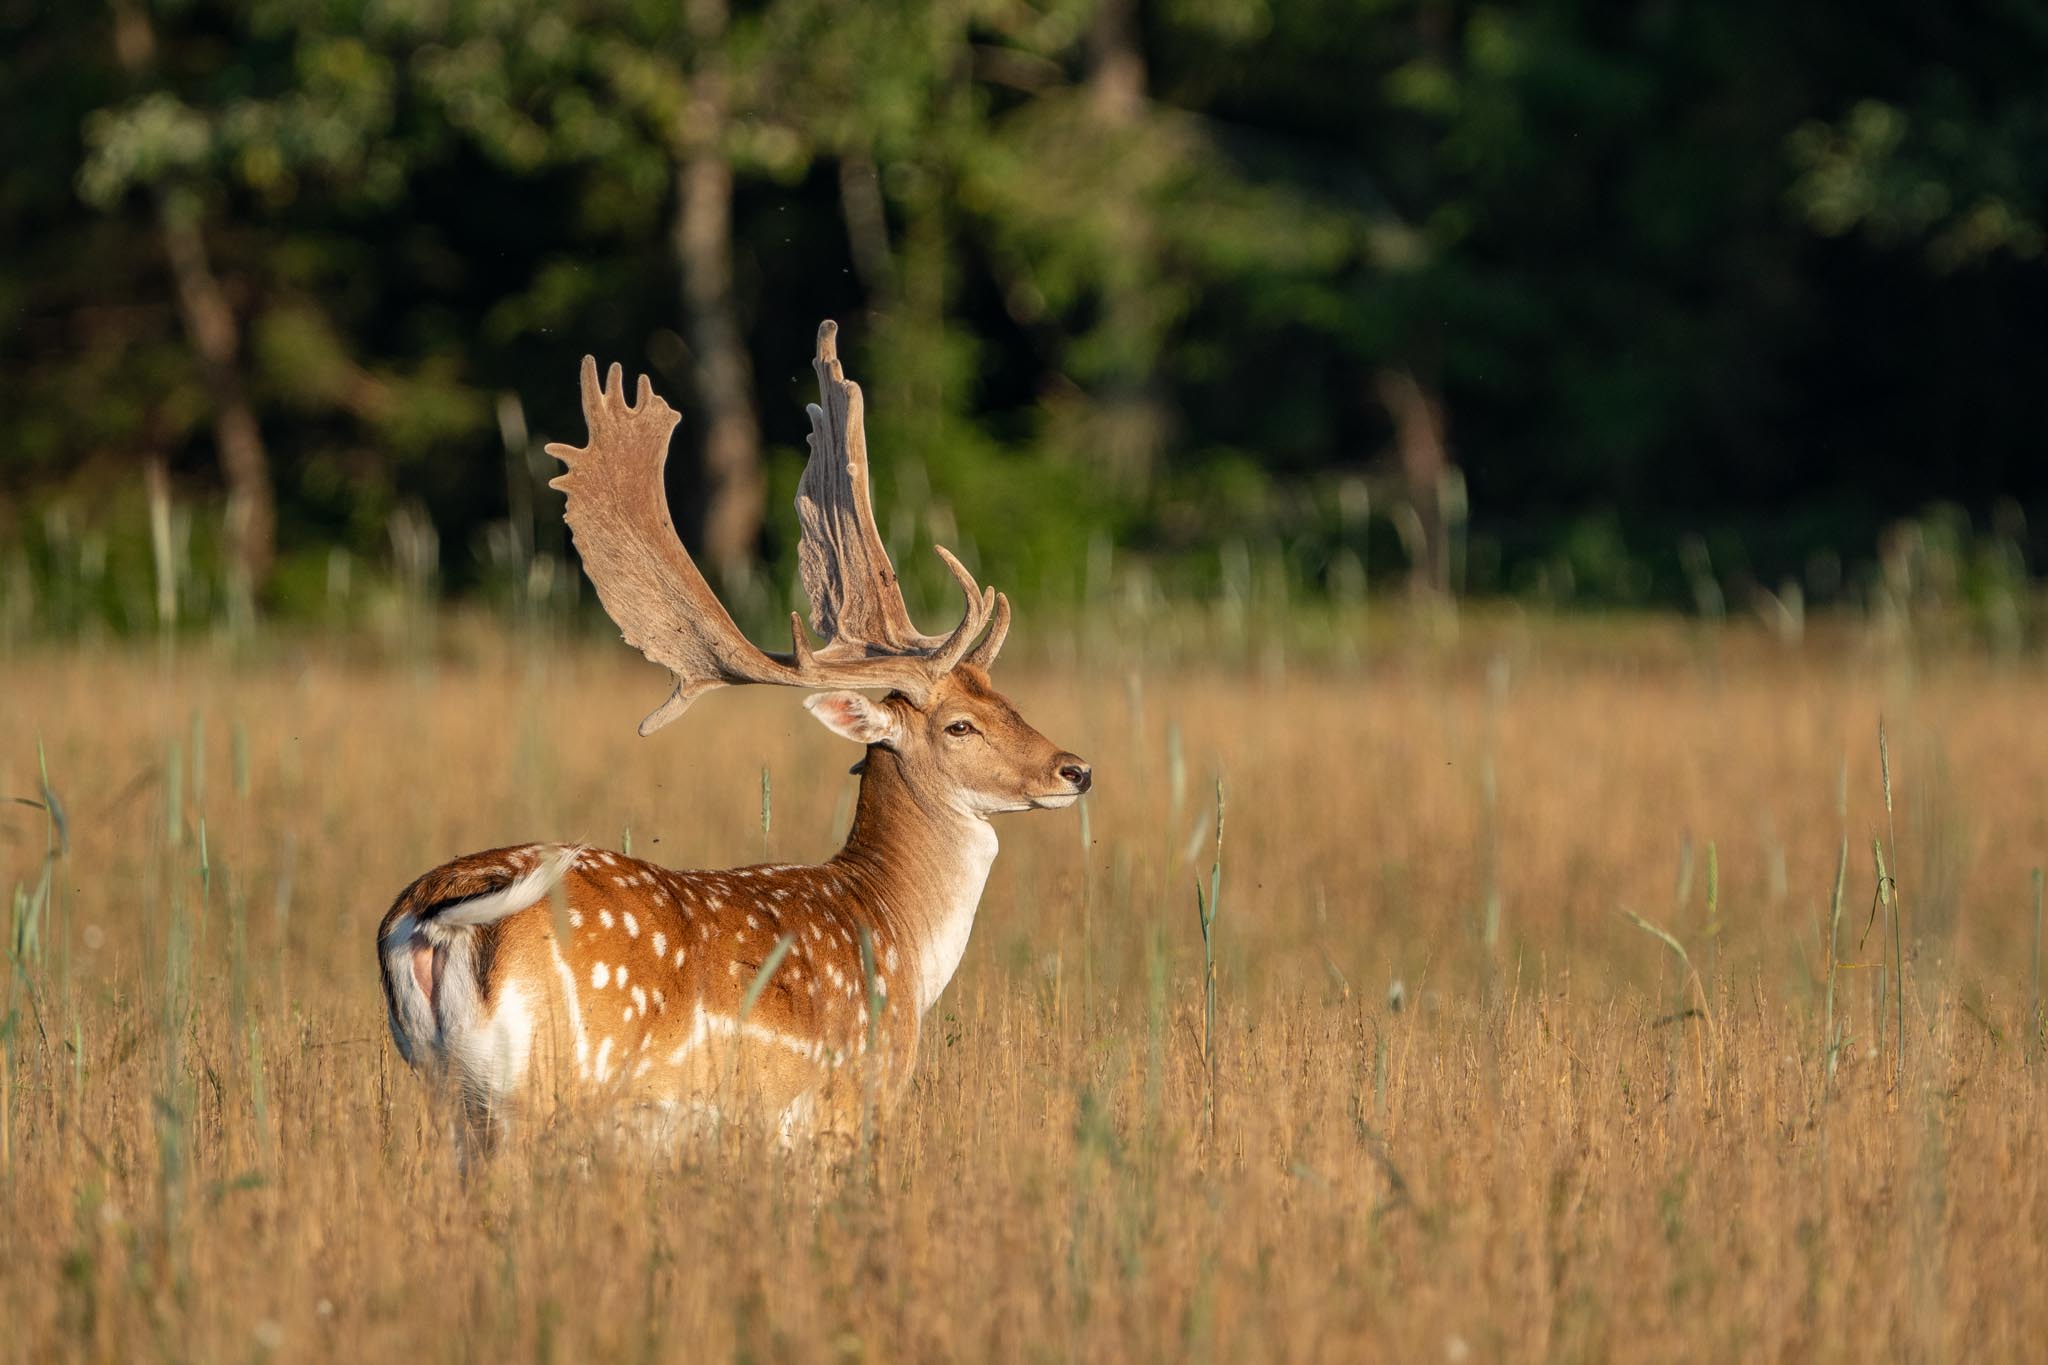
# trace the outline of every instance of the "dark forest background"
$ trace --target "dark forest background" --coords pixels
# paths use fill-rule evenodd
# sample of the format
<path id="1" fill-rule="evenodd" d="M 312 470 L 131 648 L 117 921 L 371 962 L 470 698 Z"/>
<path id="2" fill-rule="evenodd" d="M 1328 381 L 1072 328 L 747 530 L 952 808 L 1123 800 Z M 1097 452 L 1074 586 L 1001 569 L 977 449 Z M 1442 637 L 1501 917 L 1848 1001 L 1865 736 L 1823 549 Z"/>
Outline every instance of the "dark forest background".
<path id="1" fill-rule="evenodd" d="M 574 371 L 584 351 L 647 372 L 684 413 L 671 490 L 687 540 L 745 611 L 784 597 L 815 325 L 838 318 L 850 373 L 867 387 L 880 520 L 908 573 L 935 571 L 909 544 L 936 537 L 1024 598 L 1076 598 L 1135 575 L 1163 597 L 1212 593 L 1244 563 L 1268 564 L 1301 594 L 1509 593 L 1561 604 L 1825 604 L 1920 574 L 1967 598 L 2024 584 L 2047 556 L 2048 4 L 1642 0 L 1628 4 L 1181 0 L 242 0 L 0 1 L 0 603 L 17 628 L 139 624 L 231 606 L 285 616 L 340 609 L 376 582 L 545 602 L 574 591 L 541 442 L 580 438 Z"/>

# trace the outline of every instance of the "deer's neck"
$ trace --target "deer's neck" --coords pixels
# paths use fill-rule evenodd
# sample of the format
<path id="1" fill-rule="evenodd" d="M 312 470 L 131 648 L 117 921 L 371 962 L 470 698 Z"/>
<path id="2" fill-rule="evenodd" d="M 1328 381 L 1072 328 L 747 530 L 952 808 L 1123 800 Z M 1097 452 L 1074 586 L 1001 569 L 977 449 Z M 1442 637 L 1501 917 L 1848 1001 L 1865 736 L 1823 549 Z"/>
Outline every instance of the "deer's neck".
<path id="1" fill-rule="evenodd" d="M 912 953 L 918 975 L 916 1003 L 920 1015 L 931 1006 L 949 982 L 963 956 L 986 880 L 999 846 L 989 821 L 919 800 L 905 779 L 898 756 L 888 749 L 871 748 L 863 768 L 855 816 L 845 845 L 834 861 L 860 881 L 869 911 Z"/>

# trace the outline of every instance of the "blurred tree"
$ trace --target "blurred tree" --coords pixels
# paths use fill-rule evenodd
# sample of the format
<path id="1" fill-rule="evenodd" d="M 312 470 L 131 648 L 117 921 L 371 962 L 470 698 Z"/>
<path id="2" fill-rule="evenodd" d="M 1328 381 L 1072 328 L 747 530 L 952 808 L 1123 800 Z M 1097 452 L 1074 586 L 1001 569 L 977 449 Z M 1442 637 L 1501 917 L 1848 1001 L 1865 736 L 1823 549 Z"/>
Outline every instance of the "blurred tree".
<path id="1" fill-rule="evenodd" d="M 707 483 L 701 542 L 712 570 L 731 581 L 750 568 L 757 554 L 766 486 L 749 364 L 732 291 L 733 173 L 728 147 L 732 115 L 728 64 L 730 16 L 726 0 L 684 0 L 685 29 L 689 41 L 688 102 L 677 133 L 679 163 L 675 239 L 682 280 L 683 315 L 692 345 L 693 371 L 702 414 L 702 465 Z"/>
<path id="2" fill-rule="evenodd" d="M 400 122 L 398 84 L 391 60 L 349 27 L 329 28 L 317 7 L 284 1 L 217 12 L 198 6 L 168 6 L 160 23 L 139 0 L 117 0 L 112 12 L 111 40 L 125 78 L 125 96 L 86 118 L 78 190 L 90 204 L 120 214 L 139 198 L 161 242 L 173 298 L 198 364 L 228 497 L 227 540 L 232 579 L 260 593 L 275 558 L 274 470 L 257 411 L 264 397 L 284 410 L 347 414 L 366 426 L 384 458 L 424 450 L 443 435 L 479 429 L 483 415 L 474 395 L 438 382 L 435 361 L 407 375 L 367 368 L 337 322 L 332 305 L 350 303 L 343 281 L 362 264 L 362 243 L 347 244 L 335 234 L 393 208 L 405 193 L 416 147 Z M 302 471 L 319 478 L 317 446 L 300 452 Z"/>
<path id="3" fill-rule="evenodd" d="M 134 93 L 127 118 L 99 124 L 101 158 L 87 165 L 80 182 L 87 197 L 104 207 L 133 185 L 147 190 L 185 332 L 201 366 L 210 402 L 215 445 L 228 494 L 225 527 L 232 582 L 250 599 L 265 588 L 275 558 L 277 512 L 268 455 L 243 371 L 244 325 L 208 252 L 204 188 L 221 139 L 166 89 L 152 89 L 158 61 L 157 35 L 146 11 L 134 0 L 115 0 L 110 34 L 118 62 Z"/>
<path id="4" fill-rule="evenodd" d="M 2003 90 L 1940 66 L 1922 76 L 1904 102 L 1862 98 L 1837 119 L 1807 121 L 1788 139 L 1792 159 L 1799 172 L 1794 199 L 1815 229 L 1833 237 L 1861 229 L 1880 247 L 1923 243 L 1931 266 L 1946 273 L 2002 253 L 2023 261 L 2038 261 L 2048 242 L 2048 95 L 2039 84 L 2040 63 L 2048 60 L 2048 15 L 2024 76 Z"/>
<path id="5" fill-rule="evenodd" d="M 0 169 L 0 516 L 13 524 L 50 489 L 125 490 L 153 457 L 180 483 L 225 489 L 231 580 L 260 580 L 274 499 L 278 605 L 301 603 L 333 544 L 371 555 L 419 503 L 450 545 L 485 548 L 445 567 L 456 586 L 490 571 L 487 527 L 511 506 L 546 524 L 544 475 L 502 432 L 574 433 L 573 358 L 587 349 L 648 370 L 689 408 L 675 466 L 678 516 L 710 565 L 777 595 L 751 561 L 786 569 L 789 548 L 761 501 L 793 480 L 809 341 L 819 315 L 840 314 L 887 461 L 876 495 L 893 541 L 1001 526 L 983 567 L 1041 592 L 1076 592 L 1106 543 L 1149 556 L 1188 588 L 1213 586 L 1230 543 L 1273 545 L 1311 583 L 1380 557 L 1432 591 L 1459 580 L 1450 529 L 1469 483 L 1473 531 L 1507 568 L 1641 558 L 1662 573 L 1602 569 L 1600 591 L 1690 591 L 1676 545 L 1708 530 L 1717 570 L 1781 575 L 1823 548 L 1869 546 L 1879 522 L 1937 496 L 2038 505 L 2048 489 L 2029 445 L 2048 404 L 2013 377 L 2045 363 L 2039 24 L 2030 5 L 1988 7 L 1968 22 L 1886 0 L 1861 24 L 1750 0 L 1711 6 L 1464 5 L 1415 0 L 916 0 L 876 7 L 831 0 L 113 0 L 107 10 L 0 0 L 0 119 L 24 134 Z"/>

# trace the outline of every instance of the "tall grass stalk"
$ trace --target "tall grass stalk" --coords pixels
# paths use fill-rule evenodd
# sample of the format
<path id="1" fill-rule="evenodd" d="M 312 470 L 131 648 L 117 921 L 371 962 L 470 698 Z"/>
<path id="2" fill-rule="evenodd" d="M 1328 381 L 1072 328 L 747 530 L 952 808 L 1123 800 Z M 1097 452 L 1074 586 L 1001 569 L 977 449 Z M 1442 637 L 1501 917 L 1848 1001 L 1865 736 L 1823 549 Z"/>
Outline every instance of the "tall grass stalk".
<path id="1" fill-rule="evenodd" d="M 1892 987 L 1896 1029 L 1895 1052 L 1895 1084 L 1902 1086 L 1905 1061 L 1904 1001 L 1906 985 L 1903 968 L 1903 937 L 1902 914 L 1897 880 L 1898 850 L 1886 730 L 1881 716 L 1878 723 L 1878 736 L 1883 794 L 1887 821 L 1887 842 L 1891 849 L 1891 876 L 1886 875 L 1884 854 L 1880 848 L 1877 853 L 1879 893 L 1883 896 L 1892 948 Z"/>
<path id="2" fill-rule="evenodd" d="M 795 941 L 794 933 L 786 932 L 779 936 L 743 993 L 736 1017 L 736 1036 L 729 1055 L 731 1064 L 725 1074 L 726 1094 L 736 1101 L 740 1095 L 740 1071 L 744 1050 L 740 1043 L 748 1018 L 790 951 Z M 721 1123 L 724 1111 L 731 1106 L 721 1106 Z"/>
<path id="3" fill-rule="evenodd" d="M 1094 972 L 1092 919 L 1093 899 L 1093 872 L 1091 819 L 1088 799 L 1084 794 L 1078 802 L 1078 823 L 1082 854 L 1081 903 L 1082 1015 L 1084 1026 L 1092 1019 Z"/>
<path id="4" fill-rule="evenodd" d="M 1170 860 L 1173 856 L 1180 833 L 1186 795 L 1186 764 L 1180 729 L 1177 723 L 1170 722 L 1166 731 L 1168 794 L 1167 844 L 1166 857 Z"/>
<path id="5" fill-rule="evenodd" d="M 148 499 L 156 614 L 160 633 L 167 638 L 177 625 L 178 609 L 178 577 L 174 561 L 172 527 L 172 504 L 164 462 L 159 458 L 152 458 L 145 464 L 145 486 Z"/>
<path id="6" fill-rule="evenodd" d="M 1900 1013 L 1899 1030 L 1903 1030 L 1902 985 L 1889 980 L 1890 971 L 1884 963 L 1884 938 L 1888 936 L 1890 923 L 1895 911 L 1892 904 L 1893 879 L 1888 872 L 1882 838 L 1873 835 L 1871 842 L 1876 882 L 1875 894 L 1884 920 L 1880 927 L 1880 993 L 1877 1026 L 1877 1045 L 1880 1062 L 1883 1056 L 1886 1035 L 1895 1003 Z M 1903 1053 L 1903 1036 L 1894 1040 L 1894 1053 Z"/>
<path id="7" fill-rule="evenodd" d="M 1622 914 L 1637 927 L 1662 942 L 1678 959 L 1695 996 L 1698 1011 L 1713 1037 L 1717 1058 L 1721 1052 L 1720 1034 L 1703 981 L 1682 942 L 1668 931 L 1632 911 L 1622 910 Z M 1698 1062 L 1703 1089 L 1708 1079 L 1703 1046 L 1698 1049 Z"/>
<path id="8" fill-rule="evenodd" d="M 44 743 L 39 735 L 37 742 L 39 800 L 14 798 L 22 804 L 40 808 L 44 814 L 45 846 L 34 890 L 15 885 L 11 901 L 9 949 L 19 971 L 29 965 L 46 966 L 54 905 L 62 889 L 55 870 L 69 848 L 69 827 L 64 808 L 51 783 Z"/>
<path id="9" fill-rule="evenodd" d="M 867 925 L 863 924 L 858 927 L 858 943 L 862 976 L 866 1034 L 866 1046 L 862 1072 L 861 1152 L 871 1161 L 873 1150 L 874 1124 L 878 1098 L 877 1092 L 884 1061 L 880 1052 L 880 1022 L 885 1000 L 878 986 L 872 935 Z"/>
<path id="10" fill-rule="evenodd" d="M 12 1081 L 14 1069 L 14 1041 L 17 1017 L 12 1008 L 11 972 L 8 1008 L 0 1016 L 0 1183 L 11 1183 L 13 1172 L 12 1133 Z"/>
<path id="11" fill-rule="evenodd" d="M 2041 1005 L 2041 964 L 2042 960 L 2044 875 L 2040 866 L 2032 870 L 2031 876 L 2033 895 L 2033 934 L 2031 958 L 2031 981 L 2029 1015 L 2029 1060 L 2038 1056 L 2042 1028 Z"/>
<path id="12" fill-rule="evenodd" d="M 1719 978 L 1722 929 L 1720 910 L 1718 862 L 1718 850 L 1716 841 L 1709 839 L 1706 852 L 1706 899 L 1705 932 L 1709 949 L 1709 973 Z"/>
<path id="13" fill-rule="evenodd" d="M 183 769 L 183 750 L 174 736 L 168 743 L 165 765 L 164 839 L 166 847 L 175 848 L 183 845 L 183 804 L 184 792 Z"/>
<path id="14" fill-rule="evenodd" d="M 1846 831 L 1841 835 L 1836 872 L 1831 892 L 1826 949 L 1826 973 L 1823 1046 L 1824 1074 L 1824 1098 L 1831 1092 L 1837 1066 L 1841 1042 L 1836 1033 L 1835 1012 L 1836 985 L 1839 966 L 1839 928 L 1844 897 L 1849 848 Z"/>
<path id="15" fill-rule="evenodd" d="M 795 936 L 791 933 L 784 933 L 778 938 L 744 992 L 738 1013 L 738 1022 L 743 1025 L 794 944 Z"/>
<path id="16" fill-rule="evenodd" d="M 234 791 L 238 799 L 245 800 L 250 796 L 250 765 L 249 742 L 246 721 L 238 716 L 231 729 L 231 754 Z"/>
<path id="17" fill-rule="evenodd" d="M 253 1120 L 257 1129 L 256 1137 L 260 1163 L 267 1169 L 273 1165 L 273 1146 L 269 1121 L 267 1074 L 262 1043 L 260 1019 L 253 1013 L 247 1018 L 245 1031 L 248 1076 Z"/>
<path id="18" fill-rule="evenodd" d="M 1213 1142 L 1216 1129 L 1216 1099 L 1218 1071 L 1216 1029 L 1217 995 L 1217 974 L 1214 937 L 1214 927 L 1220 903 L 1221 855 L 1224 831 L 1225 802 L 1223 781 L 1219 774 L 1216 783 L 1214 850 L 1206 898 L 1199 876 L 1195 884 L 1204 960 L 1204 1009 L 1203 1054 L 1207 1080 L 1204 1103 L 1205 1125 Z"/>
<path id="19" fill-rule="evenodd" d="M 1482 945 L 1491 963 L 1495 956 L 1500 934 L 1503 908 L 1500 881 L 1500 846 L 1499 787 L 1497 757 L 1501 719 L 1508 684 L 1508 664 L 1504 655 L 1496 655 L 1488 665 L 1484 741 L 1481 763 L 1483 878 Z"/>

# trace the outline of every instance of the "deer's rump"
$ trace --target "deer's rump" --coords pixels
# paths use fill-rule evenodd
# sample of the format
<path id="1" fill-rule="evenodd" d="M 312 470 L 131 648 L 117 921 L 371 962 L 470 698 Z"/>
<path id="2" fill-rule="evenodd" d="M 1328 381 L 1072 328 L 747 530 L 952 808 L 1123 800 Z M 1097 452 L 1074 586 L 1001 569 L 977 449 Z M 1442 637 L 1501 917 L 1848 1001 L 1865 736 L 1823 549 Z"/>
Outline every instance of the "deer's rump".
<path id="1" fill-rule="evenodd" d="M 607 851 L 533 844 L 470 855 L 435 868 L 403 891 L 379 925 L 379 958 L 391 1032 L 409 1065 L 454 1089 L 469 1110 L 501 1133 L 513 1117 L 580 1099 L 609 1105 L 641 1126 L 674 1131 L 726 1115 L 741 1101 L 785 1134 L 830 1123 L 850 1101 L 838 1079 L 840 1064 L 867 1050 L 858 975 L 835 959 L 854 940 L 833 918 L 828 868 L 787 868 L 683 874 Z M 747 896 L 757 879 L 779 883 L 766 898 Z"/>

